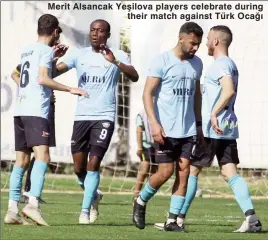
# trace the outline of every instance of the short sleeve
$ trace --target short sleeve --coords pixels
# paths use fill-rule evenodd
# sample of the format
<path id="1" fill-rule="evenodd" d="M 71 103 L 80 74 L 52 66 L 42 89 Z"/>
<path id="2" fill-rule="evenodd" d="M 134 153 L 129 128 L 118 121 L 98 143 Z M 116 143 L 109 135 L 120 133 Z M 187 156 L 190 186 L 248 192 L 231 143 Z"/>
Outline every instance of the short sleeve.
<path id="1" fill-rule="evenodd" d="M 136 124 L 137 128 L 138 126 L 143 127 L 143 122 L 141 117 L 139 113 L 136 118 Z"/>
<path id="2" fill-rule="evenodd" d="M 231 76 L 232 78 L 232 69 L 229 63 L 227 62 L 229 61 L 222 61 L 218 62 L 217 66 L 217 70 L 215 71 L 216 77 L 217 80 L 219 81 L 222 77 L 227 76 Z"/>
<path id="3" fill-rule="evenodd" d="M 49 68 L 51 68 L 51 64 L 53 60 L 54 56 L 54 52 L 52 48 L 46 48 L 41 54 L 40 58 L 39 65 L 42 66 Z"/>
<path id="4" fill-rule="evenodd" d="M 68 67 L 68 69 L 71 69 L 76 67 L 76 62 L 78 54 L 77 50 L 72 50 L 74 51 L 69 51 L 71 52 L 67 53 L 65 57 L 63 57 L 62 62 L 66 64 Z"/>
<path id="5" fill-rule="evenodd" d="M 164 64 L 163 60 L 161 56 L 159 56 L 155 58 L 152 62 L 148 70 L 147 76 L 149 76 L 158 78 L 162 78 L 163 76 L 163 70 Z"/>

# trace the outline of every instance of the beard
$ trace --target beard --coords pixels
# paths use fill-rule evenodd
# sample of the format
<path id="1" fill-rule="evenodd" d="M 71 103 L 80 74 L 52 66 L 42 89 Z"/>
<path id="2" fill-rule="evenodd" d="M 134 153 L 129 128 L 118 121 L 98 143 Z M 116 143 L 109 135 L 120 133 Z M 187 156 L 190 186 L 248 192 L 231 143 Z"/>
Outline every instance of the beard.
<path id="1" fill-rule="evenodd" d="M 215 49 L 209 48 L 208 49 L 208 54 L 209 56 L 213 56 L 214 50 Z"/>
<path id="2" fill-rule="evenodd" d="M 184 49 L 183 45 L 181 48 L 181 52 L 182 51 L 185 58 L 187 59 L 191 59 L 196 55 L 194 54 L 193 54 Z"/>

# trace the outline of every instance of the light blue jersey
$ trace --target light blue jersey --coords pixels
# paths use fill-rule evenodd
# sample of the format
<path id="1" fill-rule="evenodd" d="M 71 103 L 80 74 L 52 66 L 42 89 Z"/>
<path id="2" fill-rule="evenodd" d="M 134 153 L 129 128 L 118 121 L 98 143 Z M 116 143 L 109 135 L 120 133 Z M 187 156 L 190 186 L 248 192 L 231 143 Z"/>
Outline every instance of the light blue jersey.
<path id="1" fill-rule="evenodd" d="M 238 82 L 238 71 L 235 63 L 227 56 L 223 56 L 216 59 L 211 65 L 208 69 L 206 73 L 203 86 L 202 103 L 202 118 L 203 132 L 205 137 L 217 139 L 236 139 L 239 137 L 238 128 L 237 118 L 234 111 L 234 106 L 236 98 Z M 219 128 L 223 130 L 223 134 L 218 136 L 212 128 L 210 120 L 211 113 L 219 98 L 221 93 L 222 88 L 219 81 L 223 76 L 231 76 L 234 84 L 235 90 L 235 94 L 232 98 L 227 106 L 217 116 Z"/>
<path id="2" fill-rule="evenodd" d="M 75 116 L 75 121 L 86 120 L 107 120 L 114 121 L 116 110 L 116 88 L 120 75 L 120 69 L 114 64 L 106 60 L 102 54 L 93 51 L 92 47 L 85 48 L 74 51 L 66 56 L 63 61 L 68 67 L 69 69 L 76 68 L 78 83 L 78 87 L 87 91 L 89 98 L 86 98 L 80 95 L 78 98 Z M 116 59 L 125 64 L 130 66 L 130 61 L 128 55 L 121 50 L 115 50 L 111 49 Z"/>
<path id="3" fill-rule="evenodd" d="M 150 67 L 148 75 L 154 77 L 161 79 L 159 84 L 155 91 L 155 110 L 156 118 L 163 128 L 166 135 L 173 138 L 183 138 L 196 135 L 196 124 L 194 108 L 194 98 L 196 87 L 196 81 L 199 81 L 202 74 L 203 65 L 201 59 L 196 56 L 186 61 L 182 61 L 174 55 L 173 50 L 165 52 L 153 60 L 152 66 Z"/>
<path id="4" fill-rule="evenodd" d="M 45 118 L 47 119 L 49 111 L 50 103 L 51 89 L 43 86 L 39 85 L 39 67 L 42 66 L 49 68 L 49 73 L 51 77 L 52 69 L 52 62 L 54 55 L 53 49 L 47 45 L 38 41 L 37 43 L 31 44 L 25 47 L 24 48 L 21 55 L 21 62 L 20 60 L 21 67 L 20 78 L 19 93 L 17 99 L 14 116 L 33 116 Z"/>

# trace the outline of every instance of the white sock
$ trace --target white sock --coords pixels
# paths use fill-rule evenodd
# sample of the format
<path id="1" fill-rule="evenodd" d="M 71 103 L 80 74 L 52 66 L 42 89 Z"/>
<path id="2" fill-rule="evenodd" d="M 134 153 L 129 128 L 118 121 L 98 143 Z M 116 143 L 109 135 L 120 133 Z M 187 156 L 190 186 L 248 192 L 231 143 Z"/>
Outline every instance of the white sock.
<path id="1" fill-rule="evenodd" d="M 25 192 L 24 191 L 23 196 L 29 197 L 29 192 Z"/>
<path id="2" fill-rule="evenodd" d="M 97 194 L 102 195 L 102 193 L 98 188 L 97 190 Z"/>
<path id="3" fill-rule="evenodd" d="M 246 219 L 248 223 L 253 223 L 258 221 L 259 220 L 256 214 L 252 214 L 254 215 L 247 216 Z"/>
<path id="4" fill-rule="evenodd" d="M 81 212 L 81 214 L 88 214 L 89 213 L 89 209 L 82 209 Z"/>
<path id="5" fill-rule="evenodd" d="M 146 204 L 147 203 L 143 201 L 140 196 L 137 198 L 137 203 L 142 206 L 145 206 Z"/>
<path id="6" fill-rule="evenodd" d="M 30 196 L 29 197 L 29 203 L 38 208 L 39 206 L 39 201 L 36 197 Z"/>
<path id="7" fill-rule="evenodd" d="M 178 225 L 181 224 L 183 224 L 185 220 L 185 218 L 183 218 L 177 217 L 177 221 Z"/>
<path id="8" fill-rule="evenodd" d="M 18 206 L 19 202 L 14 200 L 9 200 L 8 205 L 8 210 L 17 214 L 18 212 Z"/>
<path id="9" fill-rule="evenodd" d="M 167 224 L 174 222 L 176 222 L 176 220 L 174 219 L 168 218 L 167 220 Z"/>

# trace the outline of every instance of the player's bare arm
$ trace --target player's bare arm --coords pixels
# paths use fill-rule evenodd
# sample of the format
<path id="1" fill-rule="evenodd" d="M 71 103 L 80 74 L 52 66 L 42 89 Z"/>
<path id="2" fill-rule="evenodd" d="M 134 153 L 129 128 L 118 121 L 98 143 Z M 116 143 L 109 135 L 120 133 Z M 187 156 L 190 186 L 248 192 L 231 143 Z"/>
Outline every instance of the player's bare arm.
<path id="1" fill-rule="evenodd" d="M 143 145 L 142 141 L 142 137 L 143 129 L 141 126 L 137 126 L 136 134 L 137 138 L 137 148 L 138 146 L 137 152 L 137 156 L 141 157 L 142 155 L 142 149 L 143 151 L 142 143 Z"/>
<path id="2" fill-rule="evenodd" d="M 11 78 L 15 81 L 18 86 L 20 82 L 20 67 L 22 66 L 18 65 L 14 70 L 11 75 Z"/>
<path id="3" fill-rule="evenodd" d="M 88 97 L 88 95 L 86 91 L 80 88 L 72 88 L 70 87 L 57 82 L 50 78 L 48 74 L 49 73 L 49 69 L 47 67 L 41 66 L 39 68 L 39 83 L 40 85 L 48 87 L 54 90 L 63 91 L 68 92 L 74 95 L 85 96 L 83 97 Z"/>
<path id="4" fill-rule="evenodd" d="M 147 78 L 143 94 L 143 101 L 145 109 L 146 112 L 152 129 L 152 135 L 155 142 L 160 144 L 164 144 L 164 137 L 166 137 L 166 136 L 162 127 L 157 120 L 155 114 L 154 110 L 153 95 L 154 90 L 156 89 L 160 82 L 159 78 L 149 76 Z"/>
<path id="5" fill-rule="evenodd" d="M 117 67 L 133 82 L 137 82 L 139 78 L 139 76 L 137 72 L 133 66 L 129 65 L 127 65 L 121 62 L 116 59 L 113 53 L 106 45 L 102 44 L 101 44 L 99 52 L 102 53 L 105 59 L 110 62 L 117 65 Z"/>
<path id="6" fill-rule="evenodd" d="M 57 64 L 56 62 L 53 62 L 53 66 L 52 77 L 54 78 L 59 76 L 64 73 L 65 73 L 69 70 L 67 65 L 65 63 L 61 62 Z"/>
<path id="7" fill-rule="evenodd" d="M 202 119 L 201 113 L 202 99 L 201 91 L 200 80 L 199 80 L 197 81 L 196 82 L 196 88 L 194 102 L 194 107 L 195 115 L 197 126 L 197 132 L 198 140 L 199 144 L 202 144 L 203 140 L 202 125 L 201 123 Z"/>
<path id="8" fill-rule="evenodd" d="M 16 71 L 14 70 L 11 75 L 11 78 L 15 81 L 18 86 L 20 82 L 20 74 Z"/>
<path id="9" fill-rule="evenodd" d="M 63 44 L 58 44 L 53 47 L 54 52 L 54 56 L 52 68 L 52 76 L 53 78 L 57 77 L 66 72 L 69 70 L 67 65 L 65 63 L 61 62 L 57 64 L 58 59 L 63 56 L 64 56 L 67 51 L 69 47 Z"/>
<path id="10" fill-rule="evenodd" d="M 217 116 L 229 103 L 235 92 L 233 81 L 231 76 L 223 76 L 219 81 L 222 88 L 220 97 L 219 98 L 215 106 L 212 111 L 211 116 L 211 121 L 212 127 L 217 134 L 222 134 L 223 132 L 219 127 L 218 125 Z"/>

